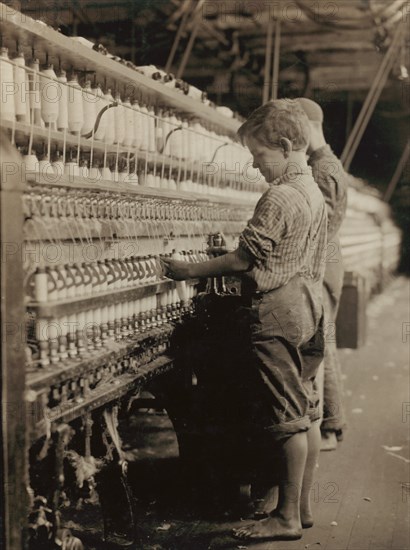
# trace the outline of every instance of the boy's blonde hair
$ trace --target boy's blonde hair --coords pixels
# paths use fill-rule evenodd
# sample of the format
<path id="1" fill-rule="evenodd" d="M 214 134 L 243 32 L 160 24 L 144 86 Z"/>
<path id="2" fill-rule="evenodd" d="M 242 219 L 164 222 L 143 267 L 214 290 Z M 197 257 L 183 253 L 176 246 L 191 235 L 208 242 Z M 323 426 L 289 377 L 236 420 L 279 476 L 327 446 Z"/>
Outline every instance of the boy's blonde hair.
<path id="1" fill-rule="evenodd" d="M 310 138 L 310 133 L 309 120 L 303 109 L 297 101 L 289 99 L 279 99 L 270 101 L 253 111 L 247 120 L 238 130 L 238 136 L 243 144 L 245 141 L 246 137 L 252 137 L 264 145 L 269 148 L 280 148 L 281 146 L 279 141 L 281 137 L 289 139 L 292 143 L 294 150 L 304 150 L 308 145 Z"/>

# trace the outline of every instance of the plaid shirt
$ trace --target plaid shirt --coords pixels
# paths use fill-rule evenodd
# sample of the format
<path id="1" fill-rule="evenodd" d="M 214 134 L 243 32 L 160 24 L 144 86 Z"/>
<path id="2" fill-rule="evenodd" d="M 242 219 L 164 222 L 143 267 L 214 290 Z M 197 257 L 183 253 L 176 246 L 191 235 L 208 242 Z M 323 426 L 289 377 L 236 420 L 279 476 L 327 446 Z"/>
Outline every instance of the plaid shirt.
<path id="1" fill-rule="evenodd" d="M 347 195 L 348 185 L 347 176 L 340 161 L 333 152 L 329 145 L 325 145 L 312 153 L 309 158 L 308 163 L 312 168 L 313 177 L 323 194 L 326 203 L 328 218 L 328 239 L 330 240 L 339 230 L 346 213 L 347 203 Z"/>
<path id="2" fill-rule="evenodd" d="M 244 275 L 255 291 L 267 292 L 286 284 L 298 273 L 315 281 L 323 279 L 327 238 L 327 223 L 326 208 L 323 196 L 312 176 L 310 167 L 290 176 L 286 174 L 273 182 L 257 203 L 254 214 L 239 238 L 239 244 L 254 260 L 253 268 Z"/>

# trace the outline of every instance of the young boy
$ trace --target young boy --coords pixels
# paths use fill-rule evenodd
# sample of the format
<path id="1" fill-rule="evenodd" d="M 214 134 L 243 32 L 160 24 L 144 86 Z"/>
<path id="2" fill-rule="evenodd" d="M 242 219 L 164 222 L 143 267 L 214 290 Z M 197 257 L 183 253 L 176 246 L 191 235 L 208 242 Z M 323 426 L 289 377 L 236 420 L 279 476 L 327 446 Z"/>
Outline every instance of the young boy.
<path id="1" fill-rule="evenodd" d="M 250 422 L 258 430 L 262 430 L 272 446 L 279 446 L 283 464 L 283 476 L 279 485 L 278 507 L 263 520 L 234 531 L 234 536 L 242 539 L 263 540 L 294 540 L 302 537 L 302 528 L 313 525 L 309 499 L 320 444 L 319 415 L 313 384 L 318 367 L 323 358 L 323 341 L 319 332 L 323 321 L 322 290 L 325 250 L 327 239 L 327 220 L 325 202 L 307 164 L 306 153 L 310 135 L 308 119 L 296 101 L 284 99 L 269 102 L 253 112 L 237 133 L 253 155 L 254 163 L 270 185 L 258 202 L 253 216 L 240 236 L 238 249 L 200 264 L 164 260 L 165 275 L 176 280 L 242 273 L 249 318 L 249 348 L 245 350 L 250 376 L 246 379 Z"/>
<path id="2" fill-rule="evenodd" d="M 325 318 L 325 327 L 331 327 L 335 323 L 343 284 L 344 270 L 338 233 L 346 213 L 348 183 L 346 174 L 341 163 L 326 142 L 323 131 L 323 124 L 324 116 L 321 107 L 315 102 L 306 98 L 297 99 L 309 119 L 311 135 L 307 152 L 309 156 L 308 163 L 312 168 L 312 174 L 325 199 L 328 217 L 328 241 L 323 290 L 323 298 Z M 334 450 L 337 446 L 337 438 L 341 438 L 342 431 L 345 425 L 345 417 L 342 399 L 342 385 L 340 364 L 338 358 L 334 331 L 330 331 L 334 338 L 327 339 L 326 344 L 324 363 L 320 368 L 323 398 L 323 418 L 321 423 L 322 439 L 321 450 Z"/>

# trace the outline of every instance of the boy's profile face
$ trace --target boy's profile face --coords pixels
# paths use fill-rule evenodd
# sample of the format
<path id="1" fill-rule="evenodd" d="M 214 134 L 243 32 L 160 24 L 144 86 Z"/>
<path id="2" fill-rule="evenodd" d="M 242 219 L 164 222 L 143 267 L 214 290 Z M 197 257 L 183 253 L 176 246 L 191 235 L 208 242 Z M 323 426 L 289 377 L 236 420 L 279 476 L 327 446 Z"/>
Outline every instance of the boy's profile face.
<path id="1" fill-rule="evenodd" d="M 246 145 L 249 149 L 253 157 L 253 167 L 259 170 L 264 177 L 267 183 L 272 183 L 277 178 L 281 176 L 285 173 L 288 162 L 284 154 L 283 148 L 269 148 L 251 136 L 248 136 L 245 141 Z"/>

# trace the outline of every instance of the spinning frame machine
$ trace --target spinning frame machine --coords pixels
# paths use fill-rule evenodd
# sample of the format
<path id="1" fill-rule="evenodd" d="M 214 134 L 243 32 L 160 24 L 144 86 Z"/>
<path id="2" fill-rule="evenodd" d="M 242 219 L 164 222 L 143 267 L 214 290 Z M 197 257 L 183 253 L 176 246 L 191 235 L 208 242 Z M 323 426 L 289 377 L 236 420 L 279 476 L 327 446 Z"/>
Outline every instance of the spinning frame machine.
<path id="1" fill-rule="evenodd" d="M 46 536 L 55 541 L 60 528 L 58 508 L 64 491 L 64 463 L 75 430 L 83 459 L 96 471 L 91 440 L 97 425 L 115 447 L 125 485 L 124 459 L 116 428 L 119 402 L 174 369 L 172 335 L 184 322 L 195 317 L 195 297 L 199 291 L 237 293 L 238 285 L 225 285 L 218 281 L 177 283 L 164 278 L 158 261 L 162 254 L 193 262 L 207 259 L 206 248 L 224 235 L 228 246 L 233 246 L 266 185 L 251 168 L 249 152 L 233 141 L 239 122 L 214 108 L 198 94 L 196 98 L 186 96 L 187 89 L 147 66 L 142 74 L 131 64 L 112 59 L 1 4 L 1 123 L 18 153 L 2 162 L 2 272 L 3 389 L 3 414 L 9 422 L 4 431 L 5 510 L 5 532 L 11 548 L 21 548 L 25 536 L 19 522 L 31 505 L 30 548 L 37 548 L 39 519 L 49 524 Z M 382 224 L 375 220 L 376 204 L 366 213 L 366 201 L 356 191 L 342 235 L 345 257 L 353 268 L 356 256 L 367 252 L 367 267 L 377 276 L 391 271 L 398 259 L 399 233 L 385 220 L 389 238 L 383 238 Z M 53 456 L 48 498 L 29 488 L 37 475 L 35 463 Z M 375 229 L 361 244 L 348 228 L 349 217 L 357 223 L 371 219 Z M 189 371 L 179 379 L 190 385 Z M 30 456 L 30 476 L 25 450 Z M 5 278 L 5 266 L 13 278 Z"/>

